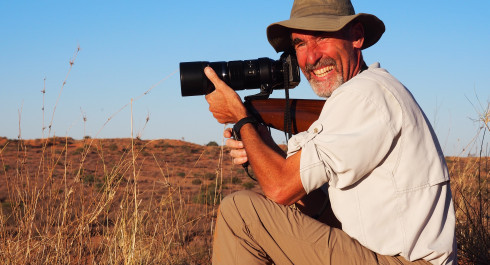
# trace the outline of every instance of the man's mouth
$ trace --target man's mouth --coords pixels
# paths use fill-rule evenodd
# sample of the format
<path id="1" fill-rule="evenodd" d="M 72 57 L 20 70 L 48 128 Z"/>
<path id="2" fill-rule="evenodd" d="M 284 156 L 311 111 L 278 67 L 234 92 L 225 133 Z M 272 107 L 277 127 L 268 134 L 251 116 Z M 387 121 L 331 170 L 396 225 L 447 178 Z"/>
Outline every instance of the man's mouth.
<path id="1" fill-rule="evenodd" d="M 313 73 L 314 73 L 316 77 L 321 78 L 327 76 L 329 72 L 331 72 L 334 68 L 334 66 L 327 66 L 322 68 L 314 70 L 313 69 Z"/>

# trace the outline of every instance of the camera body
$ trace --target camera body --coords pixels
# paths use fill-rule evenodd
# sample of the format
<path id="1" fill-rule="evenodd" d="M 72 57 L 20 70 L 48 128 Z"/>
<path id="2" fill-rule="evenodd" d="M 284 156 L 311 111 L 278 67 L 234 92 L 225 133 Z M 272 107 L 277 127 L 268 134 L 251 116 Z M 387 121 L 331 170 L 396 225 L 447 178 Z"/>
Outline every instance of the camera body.
<path id="1" fill-rule="evenodd" d="M 180 62 L 180 68 L 181 90 L 182 96 L 206 95 L 214 91 L 214 86 L 204 74 L 204 68 L 209 65 L 224 82 L 234 90 L 256 89 L 260 88 L 261 90 L 259 94 L 249 97 L 265 99 L 276 89 L 294 88 L 300 83 L 300 71 L 295 54 L 283 53 L 279 60 L 273 60 L 269 58 L 260 58 L 252 60 L 221 62 L 208 62 L 204 61 L 190 62 Z"/>

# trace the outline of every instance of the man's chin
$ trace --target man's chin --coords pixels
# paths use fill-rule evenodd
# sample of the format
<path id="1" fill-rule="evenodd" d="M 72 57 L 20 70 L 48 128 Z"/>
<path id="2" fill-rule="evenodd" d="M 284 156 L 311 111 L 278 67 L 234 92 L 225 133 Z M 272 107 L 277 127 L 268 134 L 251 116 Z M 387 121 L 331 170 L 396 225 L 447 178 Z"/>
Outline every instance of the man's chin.
<path id="1" fill-rule="evenodd" d="M 315 94 L 316 94 L 320 97 L 326 98 L 330 97 L 334 90 L 338 88 L 339 86 L 343 84 L 343 80 L 342 78 L 338 78 L 338 79 L 333 82 L 334 83 L 326 81 L 320 82 L 313 80 L 309 80 L 309 82 Z"/>
<path id="2" fill-rule="evenodd" d="M 325 98 L 326 98 L 330 97 L 334 89 L 327 88 L 325 84 L 322 83 L 310 82 L 310 84 L 315 94 L 320 97 Z"/>

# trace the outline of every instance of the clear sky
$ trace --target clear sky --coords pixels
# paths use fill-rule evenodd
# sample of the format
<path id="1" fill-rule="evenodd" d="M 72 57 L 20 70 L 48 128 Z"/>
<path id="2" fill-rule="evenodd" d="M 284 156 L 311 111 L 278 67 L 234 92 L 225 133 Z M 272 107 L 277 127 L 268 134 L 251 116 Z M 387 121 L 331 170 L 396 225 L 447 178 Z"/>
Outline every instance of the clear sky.
<path id="1" fill-rule="evenodd" d="M 43 138 L 43 124 L 46 128 L 53 120 L 50 135 L 67 136 L 79 139 L 85 135 L 101 138 L 131 137 L 131 112 L 134 134 L 144 139 L 181 139 L 200 144 L 216 141 L 221 144 L 223 127 L 214 120 L 203 97 L 180 97 L 179 61 L 221 61 L 254 59 L 260 57 L 280 58 L 266 40 L 265 28 L 271 23 L 288 19 L 293 0 L 203 1 L 180 0 L 176 1 L 0 1 L 0 136 L 16 139 L 20 133 L 22 139 Z M 487 20 L 490 0 L 446 1 L 439 0 L 389 1 L 368 1 L 352 0 L 356 11 L 374 14 L 384 21 L 387 31 L 376 45 L 363 51 L 367 65 L 378 61 L 409 88 L 431 121 L 446 155 L 465 155 L 475 149 L 465 147 L 477 133 L 479 125 L 470 119 L 478 119 L 479 101 L 486 107 L 490 93 L 490 27 Z M 304 78 L 301 85 L 291 91 L 291 98 L 316 98 Z M 284 142 L 283 134 L 276 134 L 277 142 Z M 272 96 L 283 97 L 278 90 Z M 239 95 L 256 93 L 255 89 Z M 74 54 L 79 46 L 80 51 L 75 59 Z M 75 60 L 70 72 L 70 60 Z M 44 136 L 48 135 L 49 129 L 45 128 Z"/>

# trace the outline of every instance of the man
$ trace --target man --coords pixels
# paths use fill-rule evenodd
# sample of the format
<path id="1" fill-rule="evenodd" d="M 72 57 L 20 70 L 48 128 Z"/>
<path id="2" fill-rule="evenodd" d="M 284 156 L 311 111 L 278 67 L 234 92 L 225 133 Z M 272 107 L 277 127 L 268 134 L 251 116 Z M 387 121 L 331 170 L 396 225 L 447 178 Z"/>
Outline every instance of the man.
<path id="1" fill-rule="evenodd" d="M 269 42 L 278 52 L 294 50 L 303 73 L 317 94 L 327 99 L 319 118 L 307 131 L 298 134 L 289 139 L 287 159 L 267 135 L 250 117 L 239 96 L 215 75 L 210 66 L 204 70 L 217 89 L 205 97 L 214 116 L 220 123 L 236 123 L 234 128 L 241 136 L 242 141 L 228 140 L 227 145 L 235 149 L 231 153 L 237 165 L 248 160 L 265 195 L 247 191 L 237 192 L 226 197 L 221 204 L 214 237 L 213 264 L 456 264 L 455 219 L 447 169 L 442 152 L 431 126 L 410 93 L 402 84 L 376 63 L 367 68 L 361 51 L 377 42 L 385 30 L 383 22 L 373 15 L 355 13 L 349 0 L 296 0 L 293 5 L 290 19 L 270 25 L 267 30 Z M 310 217 L 322 208 L 324 192 L 328 194 L 333 212 L 342 225 L 340 229 Z M 232 137 L 229 129 L 224 132 L 226 138 Z"/>

